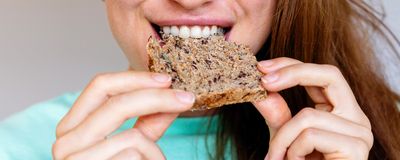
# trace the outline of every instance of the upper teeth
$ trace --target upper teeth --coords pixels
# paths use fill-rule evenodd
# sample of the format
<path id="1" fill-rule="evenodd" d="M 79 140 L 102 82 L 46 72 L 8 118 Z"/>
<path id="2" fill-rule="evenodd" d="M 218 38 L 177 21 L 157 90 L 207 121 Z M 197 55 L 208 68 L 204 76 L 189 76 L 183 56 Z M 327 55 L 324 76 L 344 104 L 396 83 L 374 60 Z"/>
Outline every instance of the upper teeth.
<path id="1" fill-rule="evenodd" d="M 224 33 L 223 29 L 221 27 L 213 26 L 189 26 L 191 27 L 185 26 L 165 26 L 163 27 L 162 28 L 162 32 L 165 34 L 171 34 L 174 36 L 178 36 L 182 38 L 190 38 L 188 37 L 195 38 L 206 38 L 212 35 L 223 35 Z"/>

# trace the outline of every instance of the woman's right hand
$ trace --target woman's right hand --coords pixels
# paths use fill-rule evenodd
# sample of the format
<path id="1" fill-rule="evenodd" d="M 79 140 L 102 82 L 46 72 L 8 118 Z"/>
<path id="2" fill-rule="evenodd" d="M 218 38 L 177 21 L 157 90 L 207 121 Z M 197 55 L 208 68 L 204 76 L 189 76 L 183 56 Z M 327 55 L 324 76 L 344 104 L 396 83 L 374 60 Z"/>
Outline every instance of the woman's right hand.
<path id="1" fill-rule="evenodd" d="M 171 79 L 168 75 L 146 72 L 127 71 L 127 72 L 103 74 L 95 77 L 77 99 L 72 108 L 65 116 L 58 125 L 56 133 L 57 139 L 53 146 L 53 158 L 57 160 L 68 159 L 97 159 L 95 160 L 108 159 L 165 159 L 160 149 L 155 143 L 178 115 L 180 113 L 190 109 L 194 102 L 194 94 L 172 89 L 168 89 L 171 84 Z M 139 117 L 133 128 L 116 135 L 110 135 L 127 120 L 134 117 Z"/>

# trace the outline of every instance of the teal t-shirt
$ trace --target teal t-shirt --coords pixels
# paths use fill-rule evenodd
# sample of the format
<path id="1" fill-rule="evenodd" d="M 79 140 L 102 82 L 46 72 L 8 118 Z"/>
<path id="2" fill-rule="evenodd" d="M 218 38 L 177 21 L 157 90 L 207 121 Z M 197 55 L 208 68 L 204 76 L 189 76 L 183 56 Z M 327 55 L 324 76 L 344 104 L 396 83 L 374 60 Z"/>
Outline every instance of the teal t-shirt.
<path id="1" fill-rule="evenodd" d="M 69 93 L 56 98 L 33 106 L 0 122 L 0 160 L 48 160 L 52 159 L 51 149 L 55 139 L 55 130 L 58 123 L 71 107 L 73 103 L 79 95 L 79 93 Z M 210 119 L 209 117 L 196 117 L 194 118 L 180 118 L 176 119 L 161 139 L 157 142 L 162 150 L 167 159 L 199 159 L 197 160 L 209 159 L 209 154 L 213 154 L 213 149 L 215 145 L 215 134 L 216 130 L 214 126 L 207 132 L 207 125 Z M 118 129 L 118 132 L 131 128 L 135 120 L 133 119 L 128 121 Z M 211 123 L 215 124 L 216 118 L 213 118 Z M 230 159 L 230 155 L 226 155 L 226 159 Z M 208 140 L 205 140 L 207 134 Z"/>

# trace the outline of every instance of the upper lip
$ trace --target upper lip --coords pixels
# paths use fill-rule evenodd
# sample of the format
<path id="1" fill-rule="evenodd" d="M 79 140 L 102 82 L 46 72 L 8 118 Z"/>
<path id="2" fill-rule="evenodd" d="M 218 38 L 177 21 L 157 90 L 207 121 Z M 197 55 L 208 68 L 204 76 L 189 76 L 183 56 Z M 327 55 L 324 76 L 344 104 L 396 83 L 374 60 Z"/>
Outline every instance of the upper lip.
<path id="1" fill-rule="evenodd" d="M 232 20 L 219 18 L 199 17 L 195 17 L 191 18 L 182 18 L 170 19 L 158 20 L 154 20 L 154 22 L 151 22 L 159 26 L 184 26 L 182 25 L 189 26 L 196 26 L 194 25 L 203 26 L 213 26 L 213 25 L 225 28 L 230 27 L 232 26 L 234 22 Z"/>

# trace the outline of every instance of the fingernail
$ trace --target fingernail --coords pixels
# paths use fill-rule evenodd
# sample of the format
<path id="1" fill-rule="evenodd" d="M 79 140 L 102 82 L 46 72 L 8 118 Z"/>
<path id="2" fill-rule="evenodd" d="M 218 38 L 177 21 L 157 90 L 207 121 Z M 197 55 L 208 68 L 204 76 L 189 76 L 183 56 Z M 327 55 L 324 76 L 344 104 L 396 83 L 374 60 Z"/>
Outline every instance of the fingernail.
<path id="1" fill-rule="evenodd" d="M 271 74 L 267 74 L 267 75 L 262 77 L 262 81 L 265 83 L 272 83 L 278 80 L 279 76 L 275 73 L 269 73 Z"/>
<path id="2" fill-rule="evenodd" d="M 260 61 L 258 64 L 262 67 L 269 67 L 273 65 L 273 61 L 271 60 L 266 60 L 264 61 Z"/>
<path id="3" fill-rule="evenodd" d="M 180 102 L 181 101 L 183 103 L 187 103 L 191 104 L 194 103 L 195 99 L 195 97 L 193 93 L 189 92 L 182 91 L 178 90 L 177 92 L 176 90 L 176 96 Z"/>
<path id="4" fill-rule="evenodd" d="M 156 73 L 152 75 L 152 78 L 156 81 L 163 83 L 167 82 L 171 80 L 171 77 L 168 75 L 157 73 Z"/>

